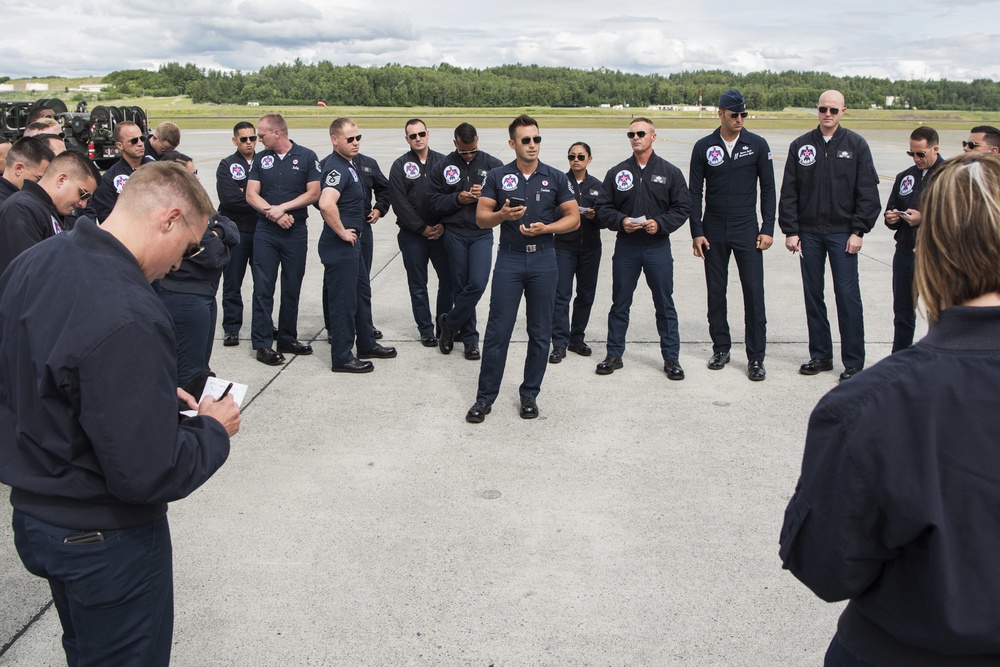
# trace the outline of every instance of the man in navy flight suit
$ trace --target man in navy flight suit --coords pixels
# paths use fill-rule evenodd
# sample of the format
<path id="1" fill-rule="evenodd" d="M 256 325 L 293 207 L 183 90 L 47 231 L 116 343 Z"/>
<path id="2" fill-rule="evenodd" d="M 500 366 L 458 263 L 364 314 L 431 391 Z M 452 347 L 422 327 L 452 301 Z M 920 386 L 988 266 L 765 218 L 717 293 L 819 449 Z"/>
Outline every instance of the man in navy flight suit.
<path id="1" fill-rule="evenodd" d="M 707 283 L 709 332 L 713 343 L 713 354 L 708 363 L 708 369 L 721 370 L 730 360 L 731 338 L 727 315 L 727 287 L 730 254 L 735 256 L 743 292 L 745 315 L 745 343 L 750 381 L 765 380 L 764 362 L 766 333 L 763 268 L 763 252 L 772 246 L 776 204 L 776 194 L 771 152 L 766 140 L 743 127 L 743 120 L 747 115 L 745 99 L 736 89 L 722 93 L 719 104 L 720 128 L 695 144 L 690 162 L 689 185 L 692 201 L 690 221 L 694 255 L 703 259 Z M 758 228 L 756 210 L 758 181 L 760 185 L 762 225 Z M 702 217 L 703 185 L 705 190 L 705 211 Z"/>
<path id="2" fill-rule="evenodd" d="M 673 282 L 673 264 L 669 234 L 683 226 L 690 212 L 690 196 L 682 174 L 677 167 L 655 154 L 653 147 L 656 137 L 653 122 L 646 118 L 636 118 L 630 125 L 627 133 L 634 155 L 608 171 L 595 207 L 603 225 L 618 232 L 612 266 L 612 305 L 608 318 L 607 356 L 596 368 L 596 374 L 607 375 L 621 368 L 632 300 L 640 273 L 644 272 L 652 295 L 665 372 L 670 380 L 684 380 L 684 372 L 679 362 L 679 334 L 677 317 L 672 298 Z"/>
<path id="3" fill-rule="evenodd" d="M 252 265 L 254 236 L 257 223 L 257 211 L 246 202 L 247 177 L 252 168 L 258 136 L 252 123 L 242 121 L 235 125 L 232 141 L 237 151 L 220 161 L 216 176 L 217 193 L 219 198 L 219 213 L 236 223 L 239 230 L 239 243 L 231 248 L 230 260 L 224 269 L 223 296 L 222 300 L 223 314 L 224 346 L 235 346 L 239 344 L 239 335 L 243 320 L 243 305 L 242 286 L 248 264 Z"/>
<path id="4" fill-rule="evenodd" d="M 266 114 L 258 121 L 258 137 L 266 149 L 257 156 L 250 172 L 246 194 L 246 201 L 258 211 L 258 224 L 254 235 L 252 339 L 258 361 L 273 366 L 284 364 L 283 352 L 305 355 L 312 354 L 312 346 L 297 339 L 298 302 L 305 269 L 308 235 L 306 223 L 309 206 L 319 200 L 321 167 L 315 152 L 289 140 L 286 121 L 278 114 Z M 279 313 L 277 352 L 271 348 L 274 335 L 272 315 L 274 294 L 279 268 L 281 272 L 281 301 Z"/>
<path id="5" fill-rule="evenodd" d="M 526 298 L 528 345 L 523 381 L 519 388 L 521 419 L 532 419 L 538 416 L 537 397 L 546 368 L 557 275 L 554 235 L 579 228 L 579 211 L 573 190 L 563 172 L 538 161 L 541 138 L 536 120 L 523 114 L 509 125 L 509 144 L 516 154 L 515 161 L 489 171 L 477 207 L 477 224 L 483 228 L 502 227 L 493 276 L 490 309 L 484 340 L 476 403 L 467 411 L 466 420 L 471 423 L 482 423 L 499 393 L 509 345 L 522 295 Z"/>

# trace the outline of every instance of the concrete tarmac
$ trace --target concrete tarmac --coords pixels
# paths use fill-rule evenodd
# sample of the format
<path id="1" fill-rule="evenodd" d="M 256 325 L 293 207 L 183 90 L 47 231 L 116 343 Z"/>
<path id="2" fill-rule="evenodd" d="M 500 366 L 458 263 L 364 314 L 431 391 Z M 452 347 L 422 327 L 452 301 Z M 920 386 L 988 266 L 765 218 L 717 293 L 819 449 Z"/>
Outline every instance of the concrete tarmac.
<path id="1" fill-rule="evenodd" d="M 781 568 L 776 548 L 785 506 L 796 484 L 809 412 L 842 370 L 836 346 L 834 372 L 806 378 L 796 368 L 809 357 L 798 257 L 785 251 L 779 230 L 765 258 L 768 322 L 767 381 L 748 382 L 743 348 L 742 297 L 734 263 L 731 267 L 729 298 L 734 360 L 722 371 L 710 371 L 704 271 L 692 252 L 687 224 L 672 236 L 684 382 L 671 382 L 663 373 L 651 298 L 642 280 L 635 293 L 624 368 L 610 376 L 595 376 L 595 364 L 604 357 L 614 235 L 606 232 L 598 294 L 587 336 L 595 354 L 549 365 L 539 400 L 540 419 L 518 419 L 518 392 L 526 339 L 522 310 L 513 336 L 501 395 L 483 425 L 467 424 L 463 416 L 475 398 L 479 363 L 421 346 L 412 316 L 392 212 L 376 225 L 372 278 L 374 321 L 400 355 L 361 377 L 332 373 L 320 306 L 322 270 L 315 248 L 323 220 L 316 211 L 309 216 L 310 250 L 300 306 L 299 335 L 316 349 L 275 369 L 256 362 L 249 343 L 251 279 L 244 284 L 245 320 L 240 347 L 223 347 L 220 323 L 211 365 L 218 375 L 251 386 L 227 465 L 192 496 L 171 506 L 176 611 L 173 656 L 174 665 L 323 665 L 516 667 L 534 665 L 762 666 L 820 664 L 842 606 L 824 603 Z M 8 509 L 0 513 L 0 666 L 62 666 L 61 630 L 46 583 L 26 573 L 13 548 Z M 891 277 L 892 233 L 879 222 L 859 257 L 869 366 L 888 354 L 892 337 Z M 563 169 L 567 147 L 580 139 L 593 147 L 591 173 L 598 177 L 631 152 L 623 131 L 543 128 L 542 160 Z M 906 131 L 868 131 L 885 206 L 895 174 L 911 165 Z M 215 166 L 233 149 L 226 131 L 183 131 L 181 149 L 194 157 L 204 184 L 215 200 Z M 708 131 L 660 128 L 655 150 L 687 174 L 691 145 Z M 376 158 L 385 172 L 406 147 L 400 130 L 366 130 L 361 151 Z M 788 144 L 799 132 L 767 131 L 779 186 Z M 480 147 L 507 162 L 514 158 L 503 130 L 483 130 Z M 325 156 L 331 147 L 323 130 L 291 130 L 291 137 Z M 431 148 L 451 151 L 451 127 L 432 125 Z M 964 132 L 944 132 L 942 154 L 957 154 Z M 837 343 L 836 308 L 828 276 L 827 303 Z M 481 335 L 488 315 L 488 291 L 478 310 Z M 918 318 L 918 339 L 927 326 Z"/>

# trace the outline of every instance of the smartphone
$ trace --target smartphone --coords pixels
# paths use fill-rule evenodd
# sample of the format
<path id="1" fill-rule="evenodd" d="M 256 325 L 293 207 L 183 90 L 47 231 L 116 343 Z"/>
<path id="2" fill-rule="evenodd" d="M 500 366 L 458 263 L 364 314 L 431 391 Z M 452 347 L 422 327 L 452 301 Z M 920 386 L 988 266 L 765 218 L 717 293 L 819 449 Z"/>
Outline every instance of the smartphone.
<path id="1" fill-rule="evenodd" d="M 516 207 L 520 207 L 525 206 L 525 199 L 517 197 L 508 197 L 509 204 L 511 208 Z"/>
<path id="2" fill-rule="evenodd" d="M 99 531 L 92 531 L 90 532 L 67 536 L 64 540 L 64 544 L 84 544 L 100 542 L 104 542 L 104 535 Z"/>

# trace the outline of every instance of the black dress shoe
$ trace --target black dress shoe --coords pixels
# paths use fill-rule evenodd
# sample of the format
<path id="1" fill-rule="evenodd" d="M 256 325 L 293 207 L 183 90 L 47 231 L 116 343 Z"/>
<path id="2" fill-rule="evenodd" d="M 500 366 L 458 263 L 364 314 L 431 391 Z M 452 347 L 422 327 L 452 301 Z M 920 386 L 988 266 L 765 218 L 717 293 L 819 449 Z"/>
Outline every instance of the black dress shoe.
<path id="1" fill-rule="evenodd" d="M 373 338 L 376 340 L 381 340 L 383 337 L 383 333 L 379 330 L 377 328 L 373 329 Z"/>
<path id="2" fill-rule="evenodd" d="M 491 406 L 482 402 L 476 402 L 467 412 L 466 417 L 466 421 L 472 423 L 482 423 L 487 415 L 491 413 Z"/>
<path id="3" fill-rule="evenodd" d="M 664 370 L 666 373 L 669 380 L 683 380 L 685 376 L 684 372 L 680 364 L 678 359 L 667 359 L 664 363 Z"/>
<path id="4" fill-rule="evenodd" d="M 520 401 L 521 405 L 519 414 L 522 419 L 533 419 L 539 417 L 539 411 L 535 398 L 521 396 Z"/>
<path id="5" fill-rule="evenodd" d="M 433 334 L 421 335 L 421 344 L 425 347 L 436 347 L 438 344 L 438 339 Z"/>
<path id="6" fill-rule="evenodd" d="M 847 367 L 840 375 L 840 381 L 844 381 L 851 378 L 862 371 L 862 368 L 854 367 Z"/>
<path id="7" fill-rule="evenodd" d="M 438 346 L 440 351 L 444 354 L 450 354 L 454 347 L 453 332 L 448 326 L 446 320 L 446 315 L 443 313 L 437 317 L 438 335 Z"/>
<path id="8" fill-rule="evenodd" d="M 748 364 L 748 378 L 752 381 L 764 381 L 766 374 L 762 361 L 750 361 Z"/>
<path id="9" fill-rule="evenodd" d="M 481 359 L 481 354 L 479 348 L 477 344 L 473 343 L 474 344 L 466 344 L 465 347 L 464 355 L 467 360 L 472 360 L 472 361 Z"/>
<path id="10" fill-rule="evenodd" d="M 566 349 L 557 347 L 551 351 L 548 361 L 552 364 L 556 364 L 561 362 L 566 356 Z"/>
<path id="11" fill-rule="evenodd" d="M 309 344 L 298 341 L 294 341 L 290 343 L 280 343 L 276 346 L 279 352 L 286 352 L 303 356 L 310 355 L 314 352 Z"/>
<path id="12" fill-rule="evenodd" d="M 224 337 L 224 346 L 238 346 L 240 341 L 239 332 L 225 332 Z"/>
<path id="13" fill-rule="evenodd" d="M 609 355 L 596 366 L 596 373 L 602 375 L 611 375 L 615 370 L 623 368 L 623 362 L 621 357 Z"/>
<path id="14" fill-rule="evenodd" d="M 257 348 L 256 358 L 258 361 L 271 366 L 278 366 L 285 363 L 285 359 L 283 355 L 270 348 Z"/>
<path id="15" fill-rule="evenodd" d="M 707 367 L 712 370 L 721 370 L 731 359 L 729 352 L 715 352 L 707 363 Z"/>
<path id="16" fill-rule="evenodd" d="M 332 372 L 351 373 L 367 373 L 374 370 L 374 365 L 369 361 L 363 361 L 357 358 L 352 358 L 352 360 L 343 364 L 333 364 L 331 368 Z"/>
<path id="17" fill-rule="evenodd" d="M 815 375 L 822 371 L 828 371 L 833 370 L 833 363 L 832 359 L 810 359 L 808 362 L 800 366 L 799 373 L 805 375 Z"/>
<path id="18" fill-rule="evenodd" d="M 593 350 L 583 341 L 571 341 L 566 349 L 582 356 L 591 356 Z"/>
<path id="19" fill-rule="evenodd" d="M 388 346 L 383 346 L 379 344 L 367 351 L 361 352 L 357 355 L 359 359 L 370 359 L 374 358 L 379 359 L 385 359 L 394 358 L 397 356 L 397 352 L 396 348 Z"/>

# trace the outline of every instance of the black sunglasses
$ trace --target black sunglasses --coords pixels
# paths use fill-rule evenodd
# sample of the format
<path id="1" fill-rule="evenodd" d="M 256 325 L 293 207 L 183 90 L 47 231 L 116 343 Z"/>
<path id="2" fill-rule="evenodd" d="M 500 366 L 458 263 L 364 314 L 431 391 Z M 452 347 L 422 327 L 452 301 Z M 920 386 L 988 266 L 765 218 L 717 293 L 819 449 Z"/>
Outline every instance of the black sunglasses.
<path id="1" fill-rule="evenodd" d="M 422 138 L 427 136 L 427 132 L 425 131 L 419 131 L 421 132 L 412 133 L 407 135 L 408 139 L 410 140 L 414 140 L 418 137 Z"/>
<path id="2" fill-rule="evenodd" d="M 80 186 L 79 182 L 74 178 L 67 174 L 67 176 L 77 187 L 79 191 L 79 201 L 85 201 L 89 199 L 93 196 L 93 192 L 88 191 Z"/>
<path id="3" fill-rule="evenodd" d="M 733 119 L 737 118 L 738 117 L 745 118 L 749 115 L 748 112 L 729 112 L 729 117 Z"/>
<path id="4" fill-rule="evenodd" d="M 523 145 L 527 145 L 531 143 L 540 144 L 542 140 L 542 136 L 535 136 L 531 137 L 522 137 L 519 142 Z"/>
<path id="5" fill-rule="evenodd" d="M 359 134 L 355 136 L 345 137 L 345 141 L 348 143 L 352 143 L 355 141 L 361 142 L 360 141 L 363 135 Z"/>
<path id="6" fill-rule="evenodd" d="M 824 114 L 828 112 L 832 115 L 837 115 L 841 110 L 840 108 L 819 106 L 818 109 L 819 113 Z"/>
<path id="7" fill-rule="evenodd" d="M 65 139 L 65 132 L 60 132 L 58 133 L 42 133 L 34 136 L 40 139 L 53 139 L 51 138 Z"/>
<path id="8" fill-rule="evenodd" d="M 141 136 L 138 137 L 133 137 L 129 139 L 125 139 L 121 140 L 121 143 L 125 143 L 134 145 L 138 143 L 138 142 L 143 140 Z"/>
<path id="9" fill-rule="evenodd" d="M 916 156 L 920 158 L 924 158 L 930 151 L 906 151 L 906 154 L 911 157 Z"/>
<path id="10" fill-rule="evenodd" d="M 567 158 L 571 161 L 585 161 L 589 157 L 585 154 L 568 154 Z"/>
<path id="11" fill-rule="evenodd" d="M 187 260 L 199 255 L 204 251 L 204 247 L 192 245 L 187 248 L 182 256 L 182 259 Z"/>
<path id="12" fill-rule="evenodd" d="M 634 137 L 644 138 L 648 132 L 644 131 L 628 131 L 626 134 L 629 139 L 636 138 Z"/>
<path id="13" fill-rule="evenodd" d="M 473 149 L 469 150 L 457 150 L 458 155 L 471 155 L 475 154 L 479 152 L 479 149 Z"/>
<path id="14" fill-rule="evenodd" d="M 971 149 L 974 149 L 980 146 L 984 145 L 984 142 L 962 141 L 963 148 L 967 147 Z"/>
<path id="15" fill-rule="evenodd" d="M 243 136 L 239 137 L 239 143 L 254 142 L 258 139 L 257 135 L 251 135 L 247 136 Z"/>

